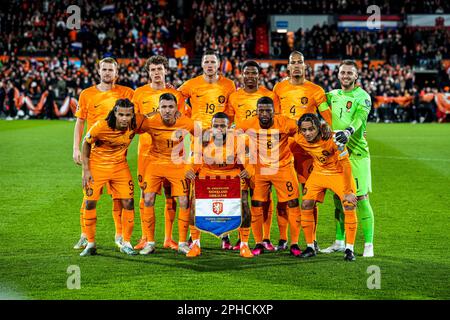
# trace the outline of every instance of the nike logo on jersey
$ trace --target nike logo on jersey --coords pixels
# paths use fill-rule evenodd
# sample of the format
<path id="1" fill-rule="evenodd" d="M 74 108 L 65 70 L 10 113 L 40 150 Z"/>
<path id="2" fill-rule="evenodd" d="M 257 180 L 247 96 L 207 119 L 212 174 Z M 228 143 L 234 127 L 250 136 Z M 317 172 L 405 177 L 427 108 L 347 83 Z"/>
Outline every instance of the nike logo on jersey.
<path id="1" fill-rule="evenodd" d="M 245 105 L 246 104 L 238 104 L 238 107 L 241 107 Z"/>
<path id="2" fill-rule="evenodd" d="M 280 97 L 280 100 L 287 98 L 285 97 Z"/>
<path id="3" fill-rule="evenodd" d="M 145 104 L 150 102 L 152 101 L 144 101 L 141 103 Z"/>
<path id="4" fill-rule="evenodd" d="M 100 106 L 101 104 L 97 105 L 95 105 L 94 108 L 96 108 Z"/>
<path id="5" fill-rule="evenodd" d="M 204 96 L 205 94 L 201 95 L 197 95 L 197 98 Z"/>

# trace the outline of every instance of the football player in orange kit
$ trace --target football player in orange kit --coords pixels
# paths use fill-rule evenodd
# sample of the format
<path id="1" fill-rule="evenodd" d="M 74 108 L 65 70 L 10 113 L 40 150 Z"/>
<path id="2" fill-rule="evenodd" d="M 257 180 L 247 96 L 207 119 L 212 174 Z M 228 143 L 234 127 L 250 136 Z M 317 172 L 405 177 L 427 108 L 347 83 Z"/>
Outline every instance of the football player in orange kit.
<path id="1" fill-rule="evenodd" d="M 236 91 L 236 87 L 233 81 L 219 74 L 220 60 L 219 56 L 212 50 L 207 50 L 202 57 L 202 62 L 203 74 L 187 81 L 181 86 L 178 89 L 188 101 L 186 108 L 186 115 L 195 121 L 201 122 L 202 129 L 206 129 L 210 127 L 213 115 L 218 112 L 224 112 L 227 107 L 230 94 Z M 222 249 L 233 249 L 228 236 L 223 236 L 222 245 Z"/>
<path id="2" fill-rule="evenodd" d="M 239 232 L 241 241 L 239 247 L 240 255 L 245 258 L 252 258 L 253 256 L 248 245 L 248 241 L 250 232 L 251 216 L 248 201 L 248 190 L 243 187 L 248 185 L 248 181 L 250 174 L 245 167 L 245 145 L 239 143 L 238 138 L 233 131 L 228 129 L 230 122 L 226 113 L 218 112 L 213 116 L 209 140 L 203 141 L 203 147 L 198 149 L 194 148 L 192 167 L 186 173 L 186 178 L 192 181 L 196 178 L 196 174 L 200 177 L 214 176 L 227 176 L 234 177 L 239 176 L 241 180 L 242 220 Z M 201 255 L 200 240 L 200 230 L 195 227 L 194 222 L 194 209 L 191 212 L 191 224 L 190 229 L 193 241 L 193 248 L 187 253 L 187 257 L 195 257 Z"/>
<path id="3" fill-rule="evenodd" d="M 114 106 L 117 99 L 132 98 L 134 91 L 130 88 L 115 84 L 118 77 L 118 63 L 112 58 L 104 58 L 98 63 L 99 69 L 100 83 L 83 90 L 80 94 L 77 109 L 75 116 L 77 119 L 74 130 L 73 151 L 73 159 L 76 164 L 81 165 L 81 157 L 80 144 L 85 125 L 87 121 L 87 131 L 89 131 L 95 122 L 106 117 Z M 113 203 L 113 210 L 112 210 L 115 226 L 115 243 L 120 248 L 122 240 L 122 229 L 121 220 L 122 208 L 121 201 L 112 193 Z M 85 199 L 83 199 L 80 211 L 81 236 L 78 242 L 73 249 L 79 249 L 84 248 L 87 244 L 87 240 L 86 233 L 84 229 L 83 218 Z"/>
<path id="4" fill-rule="evenodd" d="M 171 93 L 176 96 L 178 103 L 178 110 L 184 113 L 184 100 L 182 96 L 176 89 L 170 88 L 166 88 L 166 83 L 165 79 L 168 66 L 167 58 L 157 55 L 148 58 L 144 68 L 148 71 L 151 82 L 136 89 L 133 98 L 133 102 L 135 106 L 135 112 L 145 114 L 154 112 L 158 112 L 159 100 L 160 96 L 165 93 Z M 170 184 L 166 179 L 163 184 L 166 198 L 164 214 L 165 220 L 165 237 L 163 247 L 177 250 L 177 243 L 172 240 L 172 231 L 173 223 L 176 213 L 176 200 L 171 195 Z M 143 185 L 143 178 L 145 175 L 145 169 L 149 163 L 149 155 L 151 143 L 151 136 L 146 133 L 139 135 L 138 160 L 138 177 L 139 185 L 142 191 Z M 142 236 L 140 242 L 133 248 L 136 250 L 142 250 L 148 240 L 144 236 L 144 224 L 142 220 L 144 205 L 143 193 L 141 191 L 141 198 L 139 203 L 141 222 Z"/>
<path id="5" fill-rule="evenodd" d="M 184 138 L 194 133 L 194 122 L 190 119 L 184 116 L 177 118 L 177 100 L 174 94 L 170 93 L 164 93 L 159 98 L 159 112 L 151 117 L 145 120 L 140 131 L 144 131 L 150 134 L 152 141 L 148 155 L 149 162 L 145 170 L 143 181 L 144 207 L 142 214 L 143 227 L 144 235 L 147 242 L 139 254 L 149 254 L 155 252 L 155 202 L 156 194 L 160 191 L 162 182 L 167 179 L 171 185 L 171 195 L 178 198 L 180 209 L 178 219 L 178 228 L 179 234 L 178 251 L 185 254 L 189 252 L 189 247 L 186 242 L 186 238 L 189 224 L 189 204 L 188 200 L 189 190 L 189 181 L 185 179 L 185 164 L 183 159 L 185 155 L 184 144 Z"/>
<path id="6" fill-rule="evenodd" d="M 230 116 L 231 121 L 234 121 L 238 125 L 243 121 L 251 118 L 256 117 L 257 102 L 259 98 L 266 96 L 271 98 L 274 102 L 274 110 L 276 114 L 280 113 L 278 98 L 274 93 L 263 86 L 259 85 L 260 66 L 256 61 L 248 60 L 242 66 L 242 76 L 244 87 L 239 89 L 230 95 L 228 107 L 225 112 Z M 270 240 L 270 235 L 272 220 L 272 207 L 273 199 L 270 195 L 268 204 L 264 209 L 263 240 L 262 244 L 267 250 L 272 251 L 280 249 L 281 250 L 286 248 L 287 238 L 287 228 L 288 222 L 286 210 L 279 211 L 277 216 L 278 224 L 280 231 L 280 239 L 279 244 L 275 249 Z M 239 242 L 232 248 L 238 251 L 240 247 Z M 245 189 L 249 187 L 247 185 Z"/>
<path id="7" fill-rule="evenodd" d="M 340 198 L 344 209 L 345 219 L 346 245 L 344 259 L 347 261 L 355 261 L 353 250 L 357 227 L 356 204 L 357 204 L 356 187 L 352 174 L 351 166 L 348 152 L 346 148 L 338 148 L 333 139 L 325 140 L 322 137 L 320 119 L 314 114 L 307 113 L 300 118 L 298 123 L 300 131 L 295 137 L 295 142 L 314 158 L 314 168 L 307 180 L 303 192 L 301 223 L 305 236 L 307 247 L 299 257 L 302 258 L 309 258 L 315 256 L 316 252 L 314 246 L 314 223 L 313 208 L 316 201 L 322 201 L 325 190 L 330 189 Z"/>
<path id="8" fill-rule="evenodd" d="M 299 205 L 299 186 L 293 163 L 292 155 L 288 139 L 294 136 L 298 130 L 296 121 L 281 115 L 274 115 L 274 101 L 268 97 L 262 97 L 257 102 L 257 117 L 241 122 L 235 129 L 242 129 L 249 138 L 250 164 L 255 164 L 254 182 L 255 186 L 252 198 L 252 230 L 256 245 L 253 251 L 253 255 L 259 255 L 265 250 L 262 243 L 263 207 L 264 203 L 268 201 L 272 184 L 276 191 L 278 200 L 280 204 L 286 203 L 287 206 L 291 240 L 290 253 L 295 256 L 301 255 L 301 251 L 298 245 L 298 241 L 301 215 Z"/>
<path id="9" fill-rule="evenodd" d="M 106 119 L 97 121 L 87 133 L 84 140 L 82 150 L 83 186 L 85 206 L 83 217 L 84 226 L 88 242 L 85 249 L 81 252 L 80 256 L 96 255 L 96 247 L 95 238 L 97 217 L 96 210 L 96 204 L 101 195 L 101 191 L 105 184 L 109 184 L 115 198 L 119 200 L 123 208 L 122 220 L 123 230 L 123 240 L 121 244 L 120 251 L 130 255 L 136 254 L 131 245 L 130 240 L 134 225 L 134 185 L 126 157 L 127 149 L 135 134 L 136 122 L 133 104 L 127 99 L 119 99 L 108 115 Z"/>
<path id="10" fill-rule="evenodd" d="M 332 117 L 331 111 L 328 105 L 326 96 L 324 90 L 319 86 L 305 79 L 305 72 L 306 66 L 303 54 L 298 51 L 294 51 L 290 54 L 287 69 L 290 77 L 278 83 L 274 86 L 274 91 L 280 100 L 280 108 L 282 114 L 292 119 L 297 120 L 305 113 L 319 113 L 330 126 Z M 312 158 L 294 143 L 292 143 L 291 147 L 294 157 L 294 163 L 298 176 L 298 180 L 303 186 L 307 179 L 312 168 L 313 162 Z M 314 229 L 314 239 L 317 252 L 318 248 Z M 317 217 L 317 206 L 314 209 L 314 216 Z"/>

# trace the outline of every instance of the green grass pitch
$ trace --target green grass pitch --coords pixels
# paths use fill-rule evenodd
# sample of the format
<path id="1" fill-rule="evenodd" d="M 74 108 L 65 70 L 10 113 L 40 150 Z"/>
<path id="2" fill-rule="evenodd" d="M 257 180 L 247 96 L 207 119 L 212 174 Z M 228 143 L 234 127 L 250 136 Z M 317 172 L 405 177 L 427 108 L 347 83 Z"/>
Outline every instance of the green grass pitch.
<path id="1" fill-rule="evenodd" d="M 371 201 L 375 215 L 375 258 L 368 259 L 361 256 L 363 243 L 362 231 L 358 233 L 356 247 L 357 259 L 355 263 L 344 263 L 342 254 L 320 255 L 305 262 L 289 256 L 287 252 L 266 254 L 246 261 L 236 252 L 224 252 L 219 249 L 219 240 L 209 235 L 202 237 L 203 255 L 197 259 L 189 260 L 173 251 L 161 248 L 163 236 L 163 200 L 157 199 L 157 253 L 153 255 L 129 257 L 114 249 L 114 232 L 110 198 L 106 195 L 99 201 L 97 234 L 98 256 L 81 258 L 72 247 L 79 237 L 79 209 L 82 197 L 81 186 L 81 169 L 72 163 L 73 122 L 59 121 L 0 121 L 0 207 L 1 211 L 0 236 L 2 243 L 0 258 L 0 298 L 39 299 L 301 299 L 450 299 L 449 273 L 450 269 L 450 126 L 442 124 L 368 124 L 368 136 L 372 157 L 373 190 Z M 326 247 L 334 240 L 334 212 L 329 194 L 320 209 L 318 232 L 319 246 Z M 81 274 L 81 289 L 68 290 L 66 282 L 69 276 L 67 270 L 70 265 L 79 266 Z M 367 289 L 368 266 L 379 266 L 381 275 L 381 289 Z M 127 154 L 133 174 L 136 172 L 136 154 L 137 138 Z M 137 213 L 132 243 L 136 243 L 140 235 L 139 217 Z M 271 238 L 275 242 L 279 239 L 275 216 Z M 303 232 L 300 237 L 302 248 L 304 244 Z M 236 241 L 236 235 L 232 233 L 232 241 Z"/>

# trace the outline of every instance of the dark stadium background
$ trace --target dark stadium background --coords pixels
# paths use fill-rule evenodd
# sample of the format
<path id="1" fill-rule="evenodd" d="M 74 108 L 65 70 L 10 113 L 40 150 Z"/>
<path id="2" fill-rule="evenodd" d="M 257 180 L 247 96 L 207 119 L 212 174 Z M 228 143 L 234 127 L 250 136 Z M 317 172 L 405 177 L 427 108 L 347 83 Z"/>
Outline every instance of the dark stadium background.
<path id="1" fill-rule="evenodd" d="M 423 306 L 418 300 L 450 299 L 449 269 L 450 129 L 448 123 L 450 108 L 450 1 L 438 0 L 413 1 L 387 0 L 292 0 L 276 1 L 262 0 L 218 1 L 144 0 L 111 1 L 61 0 L 56 1 L 10 0 L 0 3 L 0 239 L 3 245 L 0 255 L 0 299 L 25 299 L 70 300 L 97 299 L 176 300 L 174 304 L 163 310 L 170 317 L 176 313 L 175 305 L 194 304 L 199 300 L 280 300 L 278 311 L 286 307 L 285 300 L 292 300 L 287 310 L 303 315 L 309 308 L 315 315 L 325 310 L 351 316 L 354 310 L 340 302 L 330 307 L 297 305 L 298 300 L 392 300 L 397 299 L 416 300 L 406 306 L 411 310 Z M 253 259 L 242 259 L 238 253 L 221 250 L 219 239 L 206 234 L 202 238 L 202 256 L 191 260 L 171 250 L 162 248 L 164 197 L 158 197 L 155 205 L 157 253 L 147 256 L 127 256 L 115 250 L 110 198 L 104 195 L 98 204 L 97 242 L 99 255 L 85 258 L 72 248 L 80 235 L 79 210 L 82 197 L 81 168 L 73 163 L 74 110 L 80 92 L 97 81 L 96 64 L 102 57 L 113 56 L 120 62 L 119 84 L 136 88 L 148 82 L 148 75 L 142 64 L 153 54 L 163 54 L 171 60 L 168 81 L 175 87 L 201 73 L 200 56 L 211 47 L 222 56 L 220 71 L 240 85 L 240 67 L 247 58 L 259 61 L 262 67 L 261 83 L 270 89 L 287 75 L 286 64 L 291 49 L 303 51 L 308 65 L 307 78 L 329 91 L 339 87 L 334 67 L 343 59 L 356 59 L 359 66 L 360 84 L 371 95 L 373 106 L 367 127 L 367 140 L 370 146 L 373 189 L 370 198 L 375 217 L 375 257 L 362 258 L 363 233 L 359 229 L 355 246 L 356 263 L 345 263 L 341 254 L 320 255 L 309 261 L 293 258 L 286 252 L 269 252 Z M 335 238 L 334 207 L 331 193 L 327 193 L 324 204 L 320 206 L 318 240 L 321 247 L 329 246 Z M 134 139 L 126 155 L 136 185 L 137 139 Z M 80 29 L 67 29 L 72 14 L 66 11 L 73 4 L 81 9 Z M 368 280 L 375 265 L 381 271 L 381 289 L 369 289 Z M 366 10 L 376 4 L 380 10 L 380 29 L 367 29 L 374 24 Z M 74 267 L 81 271 L 80 289 L 69 288 L 68 280 Z M 100 312 L 139 309 L 155 311 L 152 306 L 119 308 L 115 300 L 113 308 L 97 308 Z M 132 243 L 136 244 L 141 236 L 137 205 Z M 279 234 L 274 214 L 271 241 L 277 243 Z M 386 309 L 377 304 L 365 309 L 362 314 Z M 67 310 L 86 310 L 71 304 Z M 300 236 L 300 247 L 305 247 L 303 232 Z M 14 311 L 31 309 L 14 305 Z M 139 199 L 139 188 L 135 188 L 135 200 Z M 236 232 L 229 236 L 235 244 Z M 422 310 L 435 310 L 435 304 Z"/>
<path id="2" fill-rule="evenodd" d="M 71 108 L 62 108 L 65 99 L 69 97 L 76 99 L 82 89 L 89 87 L 97 80 L 95 69 L 96 61 L 109 55 L 118 58 L 121 64 L 119 83 L 136 88 L 148 82 L 147 72 L 141 66 L 150 55 L 161 54 L 170 58 L 169 82 L 178 87 L 184 81 L 201 73 L 200 58 L 205 49 L 212 48 L 222 56 L 221 72 L 239 83 L 239 68 L 246 59 L 257 59 L 263 66 L 261 83 L 270 89 L 286 75 L 286 59 L 293 49 L 303 52 L 309 65 L 308 78 L 328 91 L 338 86 L 334 66 L 342 59 L 356 59 L 361 67 L 360 84 L 372 97 L 374 106 L 369 121 L 386 122 L 418 122 L 445 121 L 449 110 L 450 36 L 450 6 L 448 1 L 434 0 L 423 1 L 357 0 L 324 1 L 304 0 L 276 1 L 260 0 L 226 1 L 184 1 L 180 0 L 124 1 L 9 1 L 4 4 L 0 16 L 0 102 L 1 116 L 8 119 L 36 117 L 41 118 L 74 117 Z M 67 8 L 71 5 L 78 5 L 81 10 L 80 29 L 69 30 L 66 25 L 70 17 Z M 378 5 L 381 21 L 378 29 L 368 29 L 374 22 L 367 21 L 373 12 L 366 9 L 372 5 Z M 31 104 L 24 103 L 24 97 L 30 97 Z"/>

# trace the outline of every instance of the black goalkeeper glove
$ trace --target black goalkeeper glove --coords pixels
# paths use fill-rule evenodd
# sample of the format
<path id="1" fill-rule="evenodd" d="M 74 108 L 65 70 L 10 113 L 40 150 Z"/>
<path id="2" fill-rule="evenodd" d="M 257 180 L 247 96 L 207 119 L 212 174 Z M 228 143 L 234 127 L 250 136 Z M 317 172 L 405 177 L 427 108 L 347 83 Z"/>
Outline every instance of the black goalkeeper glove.
<path id="1" fill-rule="evenodd" d="M 338 146 L 342 146 L 348 143 L 349 137 L 354 133 L 354 129 L 351 127 L 347 128 L 345 130 L 337 131 L 333 139 L 333 140 Z"/>

